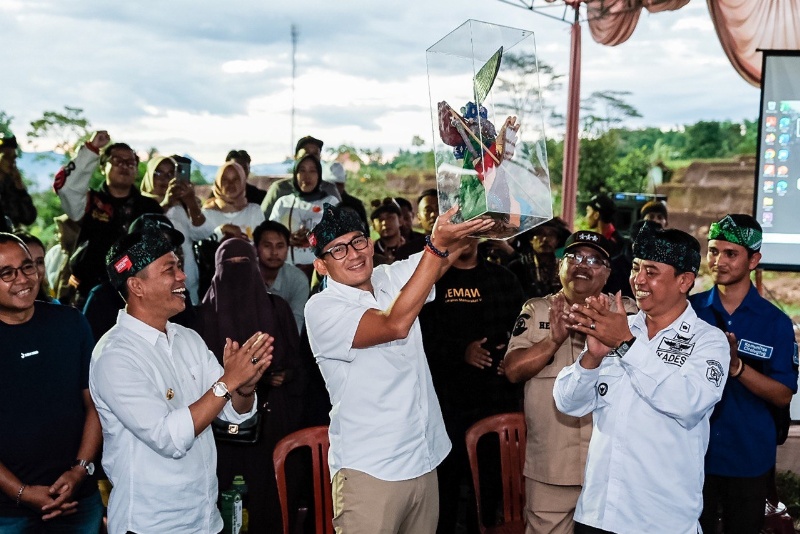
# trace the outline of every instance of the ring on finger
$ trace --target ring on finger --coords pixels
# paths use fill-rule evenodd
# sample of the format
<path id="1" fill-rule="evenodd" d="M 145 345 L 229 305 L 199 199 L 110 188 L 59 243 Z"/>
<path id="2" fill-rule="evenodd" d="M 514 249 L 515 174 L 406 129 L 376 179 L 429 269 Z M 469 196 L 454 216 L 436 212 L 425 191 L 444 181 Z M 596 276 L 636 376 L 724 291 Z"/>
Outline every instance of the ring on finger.
<path id="1" fill-rule="evenodd" d="M 251 359 L 251 363 L 254 365 L 258 364 L 259 358 L 254 357 L 252 358 Z"/>
<path id="2" fill-rule="evenodd" d="M 589 327 L 592 330 L 596 330 L 596 325 L 594 322 L 590 324 Z"/>

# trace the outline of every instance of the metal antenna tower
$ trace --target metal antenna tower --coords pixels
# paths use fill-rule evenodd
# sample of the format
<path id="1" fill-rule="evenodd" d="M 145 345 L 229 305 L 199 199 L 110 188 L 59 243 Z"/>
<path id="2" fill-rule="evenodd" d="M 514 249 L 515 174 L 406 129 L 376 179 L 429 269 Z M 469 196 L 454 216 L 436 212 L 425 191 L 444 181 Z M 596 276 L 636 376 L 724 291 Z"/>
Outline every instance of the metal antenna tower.
<path id="1" fill-rule="evenodd" d="M 292 24 L 291 27 L 292 53 L 292 72 L 291 93 L 292 97 L 291 108 L 291 126 L 290 153 L 294 157 L 295 135 L 295 90 L 296 68 L 296 60 L 297 44 L 299 32 L 296 24 Z"/>

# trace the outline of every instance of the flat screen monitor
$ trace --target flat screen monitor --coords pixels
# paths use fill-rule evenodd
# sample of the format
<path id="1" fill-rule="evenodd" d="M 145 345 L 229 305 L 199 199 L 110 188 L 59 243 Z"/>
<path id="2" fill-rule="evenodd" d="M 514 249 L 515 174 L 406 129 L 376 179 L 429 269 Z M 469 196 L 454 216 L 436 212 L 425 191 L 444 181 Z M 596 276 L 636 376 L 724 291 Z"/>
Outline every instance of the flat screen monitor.
<path id="1" fill-rule="evenodd" d="M 762 85 L 754 205 L 753 213 L 763 228 L 762 262 L 761 267 L 766 270 L 800 271 L 800 51 L 773 51 L 767 50 L 763 52 Z"/>

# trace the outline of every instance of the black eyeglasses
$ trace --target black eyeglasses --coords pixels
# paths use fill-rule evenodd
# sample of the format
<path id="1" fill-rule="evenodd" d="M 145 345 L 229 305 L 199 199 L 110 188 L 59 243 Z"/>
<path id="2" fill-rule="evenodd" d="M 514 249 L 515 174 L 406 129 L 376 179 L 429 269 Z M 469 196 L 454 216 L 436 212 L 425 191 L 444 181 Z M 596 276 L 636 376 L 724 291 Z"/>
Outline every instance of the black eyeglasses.
<path id="1" fill-rule="evenodd" d="M 18 272 L 21 272 L 25 277 L 30 277 L 39 273 L 36 266 L 33 262 L 28 262 L 17 268 L 8 267 L 0 271 L 0 279 L 4 282 L 12 282 L 16 280 Z"/>
<path id="2" fill-rule="evenodd" d="M 570 263 L 574 265 L 575 264 L 585 263 L 589 268 L 598 268 L 609 265 L 607 261 L 599 257 L 591 255 L 587 255 L 571 253 L 565 253 L 564 258 Z"/>
<path id="3" fill-rule="evenodd" d="M 369 238 L 363 235 L 359 235 L 348 242 L 339 244 L 323 252 L 322 256 L 330 254 L 333 259 L 340 260 L 346 257 L 348 246 L 350 246 L 357 251 L 365 249 L 369 242 Z"/>
<path id="4" fill-rule="evenodd" d="M 111 156 L 109 160 L 112 166 L 119 166 L 136 167 L 137 163 L 136 158 L 125 158 L 117 156 Z"/>

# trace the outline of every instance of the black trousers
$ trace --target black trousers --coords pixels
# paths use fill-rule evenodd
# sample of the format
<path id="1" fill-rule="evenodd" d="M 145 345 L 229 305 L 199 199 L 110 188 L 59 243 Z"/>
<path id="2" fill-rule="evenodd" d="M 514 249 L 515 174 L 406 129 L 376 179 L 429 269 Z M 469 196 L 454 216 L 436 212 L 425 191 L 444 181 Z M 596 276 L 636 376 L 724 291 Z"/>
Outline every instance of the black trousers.
<path id="1" fill-rule="evenodd" d="M 756 477 L 726 477 L 711 475 L 706 475 L 703 490 L 704 505 L 700 521 L 704 534 L 712 534 L 718 532 L 717 527 L 721 516 L 723 527 L 721 531 L 726 534 L 758 534 L 764 519 L 765 507 L 772 471 L 771 469 L 765 473 Z"/>
<path id="2" fill-rule="evenodd" d="M 604 530 L 591 526 L 576 522 L 575 523 L 574 530 L 574 534 L 615 534 L 612 532 Z"/>

